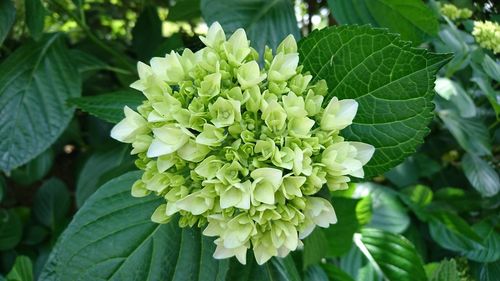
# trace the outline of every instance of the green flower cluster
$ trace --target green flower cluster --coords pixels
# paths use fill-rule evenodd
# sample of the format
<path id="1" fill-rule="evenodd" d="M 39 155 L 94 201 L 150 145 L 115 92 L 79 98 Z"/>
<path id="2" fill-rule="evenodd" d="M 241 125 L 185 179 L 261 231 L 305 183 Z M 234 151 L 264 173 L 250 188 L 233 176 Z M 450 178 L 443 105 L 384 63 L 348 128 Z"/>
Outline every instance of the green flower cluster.
<path id="1" fill-rule="evenodd" d="M 500 53 L 500 26 L 498 23 L 489 21 L 474 21 L 474 28 L 472 34 L 475 38 L 476 41 L 481 47 L 492 50 L 496 54 Z"/>
<path id="2" fill-rule="evenodd" d="M 459 8 L 452 4 L 443 4 L 440 9 L 442 14 L 452 20 L 465 19 L 466 19 L 471 17 L 473 13 L 470 9 L 464 8 Z"/>
<path id="3" fill-rule="evenodd" d="M 152 215 L 152 221 L 167 224 L 176 213 L 180 215 L 179 223 L 181 227 L 197 225 L 204 228 L 204 235 L 217 237 L 214 258 L 225 258 L 236 256 L 241 263 L 245 263 L 247 250 L 252 248 L 258 263 L 262 264 L 274 256 L 284 256 L 301 245 L 301 239 L 309 235 L 316 226 L 327 227 L 337 221 L 331 202 L 316 195 L 325 184 L 332 190 L 348 188 L 349 176 L 363 177 L 363 165 L 368 162 L 374 151 L 373 145 L 345 141 L 338 132 L 351 124 L 359 105 L 353 100 L 331 99 L 325 109 L 322 105 L 328 89 L 324 80 L 311 84 L 313 76 L 302 72 L 294 38 L 290 35 L 278 47 L 275 55 L 268 47 L 264 55 L 265 66 L 261 69 L 258 63 L 258 54 L 249 44 L 244 30 L 238 28 L 228 40 L 218 22 L 209 27 L 207 36 L 200 38 L 206 47 L 194 53 L 187 48 L 180 54 L 174 52 L 151 60 L 149 65 L 138 63 L 139 80 L 130 86 L 143 92 L 147 99 L 138 108 L 138 113 L 125 106 L 125 118 L 112 129 L 112 138 L 133 145 L 132 153 L 138 155 L 137 166 L 144 171 L 143 176 L 132 187 L 132 196 L 144 196 L 153 193 L 166 199 Z"/>

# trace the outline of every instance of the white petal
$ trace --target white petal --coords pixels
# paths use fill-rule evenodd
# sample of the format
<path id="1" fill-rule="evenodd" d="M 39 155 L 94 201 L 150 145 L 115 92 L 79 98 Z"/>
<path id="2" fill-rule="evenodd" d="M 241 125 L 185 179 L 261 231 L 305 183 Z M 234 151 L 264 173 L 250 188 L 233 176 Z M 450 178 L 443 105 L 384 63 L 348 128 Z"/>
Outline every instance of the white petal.
<path id="1" fill-rule="evenodd" d="M 358 159 L 362 164 L 363 165 L 367 164 L 368 162 L 372 157 L 375 151 L 375 149 L 372 145 L 360 142 L 349 142 L 350 145 L 355 147 L 357 151 L 357 154 L 356 159 Z"/>

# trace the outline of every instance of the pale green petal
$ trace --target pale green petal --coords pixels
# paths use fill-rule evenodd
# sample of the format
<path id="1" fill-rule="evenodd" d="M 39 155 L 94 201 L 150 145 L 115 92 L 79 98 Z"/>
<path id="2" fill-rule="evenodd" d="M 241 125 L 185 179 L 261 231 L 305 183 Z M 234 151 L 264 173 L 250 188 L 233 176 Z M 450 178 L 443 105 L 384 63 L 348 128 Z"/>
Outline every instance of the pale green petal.
<path id="1" fill-rule="evenodd" d="M 187 142 L 181 147 L 177 150 L 177 153 L 179 157 L 187 161 L 194 162 L 199 162 L 203 160 L 207 154 L 211 151 L 209 147 L 208 146 L 196 143 L 193 139 L 189 139 L 189 141 Z"/>
<path id="2" fill-rule="evenodd" d="M 170 221 L 171 217 L 167 216 L 166 213 L 166 204 L 163 204 L 158 207 L 155 210 L 151 217 L 151 220 L 156 223 L 163 224 L 167 223 Z"/>
<path id="3" fill-rule="evenodd" d="M 115 125 L 111 131 L 111 137 L 119 141 L 127 143 L 132 143 L 137 135 L 143 134 L 149 131 L 146 120 L 139 114 L 131 109 L 127 106 L 125 106 L 124 109 L 125 118 L 116 125 Z"/>

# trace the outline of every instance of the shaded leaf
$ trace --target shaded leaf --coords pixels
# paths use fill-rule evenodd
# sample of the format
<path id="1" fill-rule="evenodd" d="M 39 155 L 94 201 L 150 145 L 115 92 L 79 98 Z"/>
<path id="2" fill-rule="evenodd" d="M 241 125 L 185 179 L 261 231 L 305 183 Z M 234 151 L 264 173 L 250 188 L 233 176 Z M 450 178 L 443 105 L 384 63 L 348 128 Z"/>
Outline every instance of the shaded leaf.
<path id="1" fill-rule="evenodd" d="M 371 198 L 371 204 L 372 214 L 371 219 L 367 226 L 385 230 L 390 232 L 401 233 L 408 227 L 410 220 L 406 210 L 402 203 L 399 200 L 396 193 L 387 187 L 371 183 L 357 184 L 356 191 L 362 194 L 368 194 Z"/>
<path id="2" fill-rule="evenodd" d="M 65 184 L 60 179 L 52 178 L 43 183 L 41 187 L 36 191 L 33 207 L 33 213 L 40 223 L 48 227 L 53 230 L 57 229 L 58 227 L 62 225 L 69 210 L 70 204 L 70 194 Z"/>
<path id="3" fill-rule="evenodd" d="M 500 189 L 500 180 L 497 172 L 484 160 L 477 156 L 473 154 L 468 153 L 463 156 L 461 163 L 464 173 L 467 178 L 473 187 L 483 196 L 487 197 L 491 197 L 497 194 Z"/>
<path id="4" fill-rule="evenodd" d="M 452 260 L 445 260 L 439 263 L 437 267 L 434 271 L 431 278 L 430 277 L 430 281 L 459 281 L 460 279 L 455 260 L 451 259 Z"/>
<path id="5" fill-rule="evenodd" d="M 327 249 L 327 255 L 333 257 L 341 256 L 350 250 L 354 233 L 360 228 L 356 214 L 356 207 L 359 200 L 341 197 L 333 197 L 331 201 L 337 216 L 338 220 L 336 224 L 331 225 L 323 231 L 326 237 Z"/>
<path id="6" fill-rule="evenodd" d="M 423 138 L 430 131 L 427 127 L 433 116 L 434 75 L 444 63 L 450 59 L 450 55 L 430 53 L 426 50 L 412 48 L 407 42 L 401 41 L 397 35 L 391 34 L 385 30 L 354 26 L 327 28 L 314 32 L 299 42 L 299 51 L 304 70 L 309 71 L 316 80 L 325 79 L 329 88 L 325 103 L 335 96 L 341 99 L 356 99 L 359 104 L 358 112 L 352 124 L 340 133 L 349 140 L 365 142 L 374 145 L 376 149 L 374 156 L 364 168 L 367 178 L 380 174 L 399 164 L 408 156 L 414 153 L 417 146 L 423 142 Z"/>
<path id="7" fill-rule="evenodd" d="M 149 61 L 154 54 L 155 51 L 162 40 L 162 23 L 159 17 L 157 9 L 155 6 L 146 6 L 143 10 L 139 16 L 132 31 L 132 47 L 135 52 L 138 56 L 140 61 Z"/>
<path id="8" fill-rule="evenodd" d="M 7 171 L 26 163 L 48 148 L 59 136 L 67 126 L 73 115 L 74 108 L 66 105 L 66 98 L 80 96 L 81 87 L 80 77 L 58 35 L 50 35 L 43 38 L 37 43 L 28 43 L 11 54 L 0 66 L 0 126 L 0 169 Z"/>
<path id="9" fill-rule="evenodd" d="M 307 268 L 305 275 L 304 281 L 329 281 L 328 275 L 326 273 L 319 265 L 315 265 Z"/>
<path id="10" fill-rule="evenodd" d="M 39 39 L 43 32 L 44 27 L 44 23 L 46 11 L 41 1 L 42 0 L 25 0 L 25 20 L 32 37 L 35 39 Z"/>
<path id="11" fill-rule="evenodd" d="M 300 35 L 292 3 L 287 0 L 221 0 L 217 1 L 201 0 L 201 10 L 205 20 L 209 25 L 217 20 L 228 34 L 232 34 L 236 29 L 241 28 L 245 30 L 252 45 L 260 54 L 263 54 L 265 45 L 275 49 L 282 40 L 291 33 L 298 41 Z"/>
<path id="12" fill-rule="evenodd" d="M 122 90 L 111 93 L 99 95 L 76 98 L 68 100 L 69 103 L 75 105 L 82 110 L 102 119 L 112 123 L 117 123 L 124 118 L 123 107 L 128 106 L 135 110 L 137 106 L 141 104 L 144 99 L 143 96 L 132 90 Z"/>
<path id="13" fill-rule="evenodd" d="M 491 155 L 491 147 L 488 130 L 484 124 L 479 119 L 471 118 L 463 118 L 453 111 L 447 110 L 441 110 L 438 114 L 450 132 L 455 138 L 462 148 L 471 153 L 474 153 L 480 155 Z"/>
<path id="14" fill-rule="evenodd" d="M 355 243 L 375 267 L 381 271 L 385 278 L 389 280 L 426 280 L 426 276 L 421 258 L 418 255 L 413 245 L 406 239 L 403 236 L 375 229 L 365 228 L 355 238 Z"/>
<path id="15" fill-rule="evenodd" d="M 13 248 L 21 241 L 22 235 L 22 223 L 18 215 L 14 211 L 10 210 L 0 209 L 0 251 L 8 250 Z"/>
<path id="16" fill-rule="evenodd" d="M 87 198 L 91 196 L 101 185 L 115 177 L 128 171 L 134 169 L 133 159 L 130 155 L 130 149 L 128 145 L 118 145 L 111 148 L 106 147 L 93 153 L 87 160 L 78 176 L 76 184 L 76 195 L 75 193 L 77 207 L 81 207 Z M 119 174 L 114 173 L 115 170 Z"/>
<path id="17" fill-rule="evenodd" d="M 134 281 L 155 280 L 208 280 L 224 280 L 229 260 L 218 261 L 211 257 L 215 248 L 212 239 L 202 236 L 199 229 L 179 228 L 175 218 L 171 223 L 161 225 L 151 222 L 150 217 L 162 199 L 155 196 L 134 199 L 130 194 L 131 185 L 141 176 L 139 172 L 131 172 L 108 182 L 91 197 L 78 212 L 57 243 L 50 256 L 40 277 L 43 281 L 106 280 Z"/>
<path id="18" fill-rule="evenodd" d="M 334 240 L 327 236 L 326 231 L 318 227 L 303 241 L 304 245 L 303 252 L 303 268 L 305 269 L 312 265 L 320 263 L 321 259 L 326 258 L 327 254 L 331 248 L 329 248 L 329 241 Z"/>
<path id="19" fill-rule="evenodd" d="M 0 47 L 3 43 L 3 42 L 7 36 L 15 20 L 16 14 L 16 10 L 14 4 L 12 0 L 0 0 Z"/>
<path id="20" fill-rule="evenodd" d="M 23 185 L 29 185 L 41 179 L 49 172 L 52 167 L 54 159 L 54 151 L 50 148 L 45 151 L 29 162 L 27 164 L 13 170 L 11 174 L 11 178 L 17 183 Z"/>
<path id="21" fill-rule="evenodd" d="M 168 21 L 188 21 L 192 20 L 201 16 L 200 4 L 200 0 L 177 0 L 174 5 L 169 7 L 169 13 L 167 17 Z"/>
<path id="22" fill-rule="evenodd" d="M 247 255 L 247 265 L 242 265 L 233 258 L 231 264 L 226 280 L 237 281 L 252 281 L 256 280 L 263 281 L 300 281 L 301 279 L 293 260 L 290 255 L 285 258 L 272 258 L 271 260 L 260 266 L 256 262 L 250 252 Z"/>

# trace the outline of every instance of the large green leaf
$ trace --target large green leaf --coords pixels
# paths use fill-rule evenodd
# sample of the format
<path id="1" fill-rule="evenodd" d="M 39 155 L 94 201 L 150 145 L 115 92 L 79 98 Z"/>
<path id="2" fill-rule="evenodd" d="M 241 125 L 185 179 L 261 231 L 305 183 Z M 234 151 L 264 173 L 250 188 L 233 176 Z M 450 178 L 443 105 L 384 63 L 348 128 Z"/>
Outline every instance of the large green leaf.
<path id="1" fill-rule="evenodd" d="M 52 252 L 39 279 L 49 281 L 106 280 L 135 281 L 158 280 L 224 280 L 228 265 L 228 260 L 219 261 L 212 258 L 212 254 L 215 248 L 212 239 L 202 236 L 200 229 L 178 228 L 177 219 L 168 224 L 159 225 L 151 222 L 150 217 L 155 208 L 160 204 L 161 199 L 154 196 L 133 199 L 130 194 L 130 187 L 141 175 L 137 172 L 130 172 L 109 182 L 102 187 L 84 204 L 60 238 Z"/>
<path id="2" fill-rule="evenodd" d="M 256 262 L 252 254 L 248 253 L 247 256 L 247 265 L 242 265 L 233 258 L 226 281 L 252 281 L 256 280 L 263 281 L 300 281 L 301 279 L 293 260 L 291 256 L 287 256 L 286 258 L 272 258 L 271 260 L 260 266 Z"/>
<path id="3" fill-rule="evenodd" d="M 360 235 L 355 237 L 355 243 L 370 261 L 384 276 L 388 280 L 395 280 L 399 281 L 412 280 L 427 280 L 422 261 L 418 255 L 413 245 L 406 239 L 403 236 L 375 229 L 366 228 L 362 230 Z"/>
<path id="4" fill-rule="evenodd" d="M 0 0 L 0 47 L 8 34 L 15 20 L 16 12 L 16 10 L 14 4 L 12 0 Z"/>
<path id="5" fill-rule="evenodd" d="M 499 192 L 500 188 L 500 180 L 497 172 L 486 161 L 479 157 L 473 154 L 467 153 L 462 159 L 462 167 L 465 175 L 473 187 L 483 196 L 487 197 L 491 197 L 495 195 Z"/>
<path id="6" fill-rule="evenodd" d="M 132 90 L 122 90 L 111 93 L 93 96 L 83 97 L 70 99 L 68 103 L 75 105 L 82 110 L 91 114 L 99 118 L 113 123 L 117 123 L 124 118 L 123 107 L 128 106 L 133 109 L 140 105 L 145 98 L 143 96 Z"/>
<path id="7" fill-rule="evenodd" d="M 210 24 L 216 21 L 220 23 L 226 32 L 230 34 L 239 28 L 243 28 L 246 32 L 252 46 L 261 54 L 263 53 L 265 44 L 274 49 L 275 49 L 282 40 L 291 33 L 296 39 L 300 38 L 300 33 L 298 28 L 293 6 L 291 1 L 285 0 L 221 0 L 215 1 L 201 0 L 201 9 L 204 19 Z"/>
<path id="8" fill-rule="evenodd" d="M 66 127 L 73 115 L 74 108 L 66 105 L 66 98 L 80 96 L 81 87 L 80 77 L 69 56 L 67 51 L 58 35 L 52 34 L 41 39 L 39 43 L 31 42 L 18 49 L 0 65 L 0 150 L 0 170 L 8 171 L 29 161 L 45 150 L 56 140 Z"/>
<path id="9" fill-rule="evenodd" d="M 100 186 L 109 180 L 134 168 L 133 159 L 130 155 L 130 147 L 127 145 L 117 145 L 110 148 L 106 146 L 92 154 L 86 161 L 80 173 L 79 173 L 76 185 L 76 195 L 75 193 L 77 207 L 81 207 L 87 198 L 91 196 Z"/>
<path id="10" fill-rule="evenodd" d="M 325 233 L 327 246 L 326 251 L 327 255 L 331 257 L 338 257 L 348 252 L 352 245 L 353 234 L 358 230 L 360 226 L 356 214 L 356 207 L 359 201 L 355 199 L 339 197 L 333 197 L 331 201 L 336 213 L 338 220 L 336 224 L 330 226 L 329 228 L 320 230 Z"/>
<path id="11" fill-rule="evenodd" d="M 344 26 L 342 27 L 332 27 L 313 32 L 299 42 L 300 59 L 306 71 L 310 71 L 315 80 L 326 79 L 329 89 L 325 102 L 329 101 L 333 96 L 343 99 L 349 98 L 357 100 L 359 104 L 358 112 L 352 125 L 342 131 L 342 135 L 349 140 L 365 142 L 375 146 L 376 150 L 372 159 L 364 168 L 367 177 L 380 174 L 402 162 L 406 157 L 415 152 L 416 147 L 422 143 L 429 130 L 427 126 L 432 119 L 434 107 L 432 103 L 435 74 L 451 57 L 447 54 L 435 54 L 422 49 L 412 48 L 407 42 L 401 41 L 399 37 L 384 30 L 371 28 L 367 26 Z"/>
<path id="12" fill-rule="evenodd" d="M 416 43 L 420 43 L 429 35 L 436 35 L 438 28 L 438 22 L 436 17 L 429 8 L 420 0 L 327 0 L 337 21 L 342 24 L 371 24 L 376 27 L 385 27 L 394 32 L 400 33 L 403 39 L 412 41 Z"/>

